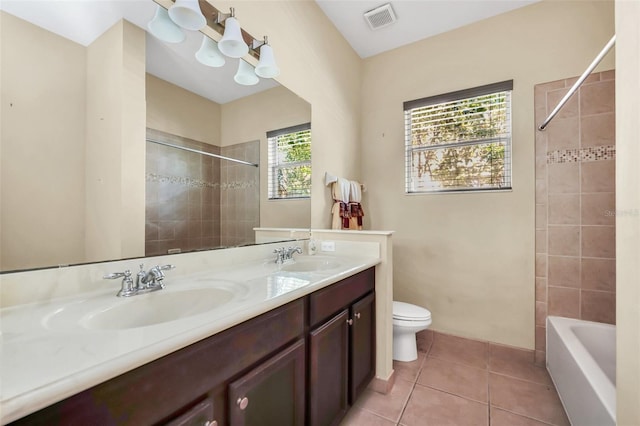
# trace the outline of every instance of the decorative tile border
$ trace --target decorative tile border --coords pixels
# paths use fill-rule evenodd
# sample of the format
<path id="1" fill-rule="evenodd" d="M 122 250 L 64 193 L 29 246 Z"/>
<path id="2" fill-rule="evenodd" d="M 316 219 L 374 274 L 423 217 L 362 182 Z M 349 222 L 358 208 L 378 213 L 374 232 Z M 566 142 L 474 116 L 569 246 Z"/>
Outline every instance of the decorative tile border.
<path id="1" fill-rule="evenodd" d="M 236 181 L 232 182 L 222 183 L 220 186 L 221 190 L 245 189 L 248 188 L 256 187 L 259 183 L 257 181 Z"/>
<path id="2" fill-rule="evenodd" d="M 616 152 L 615 147 L 616 146 L 611 145 L 607 146 L 601 146 L 578 149 L 572 149 L 558 150 L 547 152 L 547 164 L 583 162 L 588 162 L 610 160 L 614 160 Z"/>
<path id="3" fill-rule="evenodd" d="M 202 188 L 205 187 L 213 188 L 220 187 L 219 183 L 208 182 L 197 179 L 179 176 L 169 176 L 152 173 L 146 173 L 146 181 L 149 182 L 167 183 L 184 185 L 185 186 Z"/>
<path id="4" fill-rule="evenodd" d="M 236 181 L 221 183 L 207 182 L 202 180 L 179 176 L 169 176 L 152 173 L 146 173 L 146 182 L 152 182 L 176 184 L 190 187 L 203 188 L 219 188 L 222 190 L 244 189 L 258 186 L 258 182 L 254 180 L 252 181 Z"/>

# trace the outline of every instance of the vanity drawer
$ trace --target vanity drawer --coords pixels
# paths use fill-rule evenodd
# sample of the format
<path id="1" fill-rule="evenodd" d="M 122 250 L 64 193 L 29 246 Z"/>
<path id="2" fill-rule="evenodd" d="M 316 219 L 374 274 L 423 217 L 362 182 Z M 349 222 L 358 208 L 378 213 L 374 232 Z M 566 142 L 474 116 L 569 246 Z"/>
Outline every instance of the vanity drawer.
<path id="1" fill-rule="evenodd" d="M 315 292 L 310 295 L 309 306 L 309 318 L 310 326 L 313 327 L 324 320 L 346 307 L 369 292 L 374 290 L 375 284 L 375 268 L 370 268 L 355 275 L 354 275 L 326 288 Z"/>

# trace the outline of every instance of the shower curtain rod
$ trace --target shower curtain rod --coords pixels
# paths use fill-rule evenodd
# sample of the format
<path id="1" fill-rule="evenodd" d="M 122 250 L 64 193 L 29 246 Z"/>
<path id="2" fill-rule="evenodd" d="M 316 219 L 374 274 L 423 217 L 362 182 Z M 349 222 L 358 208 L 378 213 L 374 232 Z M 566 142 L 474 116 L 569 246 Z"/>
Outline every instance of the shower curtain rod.
<path id="1" fill-rule="evenodd" d="M 219 155 L 185 147 L 164 142 L 148 138 L 146 140 L 153 143 L 187 151 L 203 155 L 221 159 L 255 167 L 259 167 L 259 164 L 249 162 Z"/>
<path id="2" fill-rule="evenodd" d="M 615 43 L 616 36 L 615 33 L 610 40 L 581 76 L 574 84 L 542 124 L 537 129 L 541 131 L 545 130 L 548 125 L 568 100 L 581 85 L 583 82 L 604 57 Z"/>

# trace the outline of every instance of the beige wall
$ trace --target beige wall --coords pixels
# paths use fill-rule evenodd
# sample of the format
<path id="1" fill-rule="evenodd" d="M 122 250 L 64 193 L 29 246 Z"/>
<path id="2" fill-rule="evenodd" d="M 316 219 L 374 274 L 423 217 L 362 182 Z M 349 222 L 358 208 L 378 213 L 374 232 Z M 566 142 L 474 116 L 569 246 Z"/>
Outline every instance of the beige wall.
<path id="1" fill-rule="evenodd" d="M 359 140 L 360 136 L 360 97 L 362 61 L 319 8 L 314 0 L 286 1 L 219 1 L 211 0 L 212 5 L 221 10 L 227 10 L 231 6 L 235 7 L 236 15 L 244 29 L 257 38 L 267 34 L 282 72 L 277 80 L 307 101 L 312 105 L 312 156 L 313 160 L 312 179 L 311 224 L 318 228 L 330 228 L 330 211 L 332 202 L 329 191 L 324 185 L 323 178 L 326 171 L 342 176 L 357 178 L 360 174 Z"/>
<path id="2" fill-rule="evenodd" d="M 2 109 L 2 262 L 0 269 L 7 270 L 138 256 L 144 254 L 144 167 L 138 166 L 144 163 L 144 32 L 125 21 L 119 22 L 87 48 L 62 38 L 7 14 L 2 13 L 3 103 L 15 104 L 16 109 Z"/>
<path id="3" fill-rule="evenodd" d="M 613 2 L 567 2 L 545 1 L 367 59 L 364 64 L 362 101 L 362 180 L 370 188 L 364 201 L 372 229 L 394 229 L 394 298 L 423 305 L 432 310 L 434 330 L 534 349 L 534 205 L 535 175 L 533 86 L 538 83 L 581 74 L 613 34 Z M 512 115 L 513 127 L 513 191 L 500 193 L 404 195 L 404 136 L 402 102 L 409 100 L 500 81 L 514 79 Z M 598 69 L 613 69 L 613 55 L 608 55 Z"/>
<path id="4" fill-rule="evenodd" d="M 225 146 L 256 140 L 260 142 L 260 227 L 294 227 L 309 228 L 311 215 L 310 206 L 310 200 L 268 200 L 268 146 L 265 132 L 311 122 L 311 105 L 283 86 L 279 86 L 252 96 L 222 105 L 222 121 L 221 144 Z M 312 128 L 312 149 L 315 149 L 315 135 Z"/>
<path id="5" fill-rule="evenodd" d="M 85 247 L 86 261 L 127 258 L 144 255 L 144 229 L 145 195 L 144 189 L 145 139 L 145 44 L 144 31 L 125 21 L 119 21 L 87 48 L 86 147 L 86 242 Z"/>
<path id="6" fill-rule="evenodd" d="M 0 11 L 2 64 L 1 99 L 1 128 L 0 149 L 2 156 L 0 167 L 0 213 L 1 221 L 0 270 L 20 269 L 84 261 L 84 167 L 85 105 L 85 50 L 82 46 Z"/>
<path id="7" fill-rule="evenodd" d="M 147 73 L 146 78 L 146 95 L 147 107 L 146 126 L 151 128 L 175 135 L 211 144 L 220 147 L 221 109 L 220 105 L 205 98 L 195 94 Z"/>
<path id="8" fill-rule="evenodd" d="M 640 287 L 638 283 L 640 274 L 640 170 L 637 165 L 640 154 L 640 104 L 638 97 L 640 90 L 640 2 L 634 1 L 617 0 L 616 5 L 616 33 L 617 37 L 616 52 L 616 148 L 617 152 L 616 169 L 616 207 L 618 214 L 616 218 L 617 294 L 617 424 L 627 426 L 640 424 L 640 327 Z"/>

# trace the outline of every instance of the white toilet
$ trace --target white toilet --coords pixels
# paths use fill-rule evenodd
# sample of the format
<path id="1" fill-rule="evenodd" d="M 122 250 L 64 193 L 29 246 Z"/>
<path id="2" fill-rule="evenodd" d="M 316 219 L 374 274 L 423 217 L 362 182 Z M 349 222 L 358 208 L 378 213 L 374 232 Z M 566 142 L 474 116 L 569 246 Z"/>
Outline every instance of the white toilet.
<path id="1" fill-rule="evenodd" d="M 403 302 L 393 301 L 393 359 L 399 361 L 412 361 L 417 359 L 417 352 L 416 333 L 423 330 L 427 329 L 431 322 L 431 313 L 426 308 Z"/>

